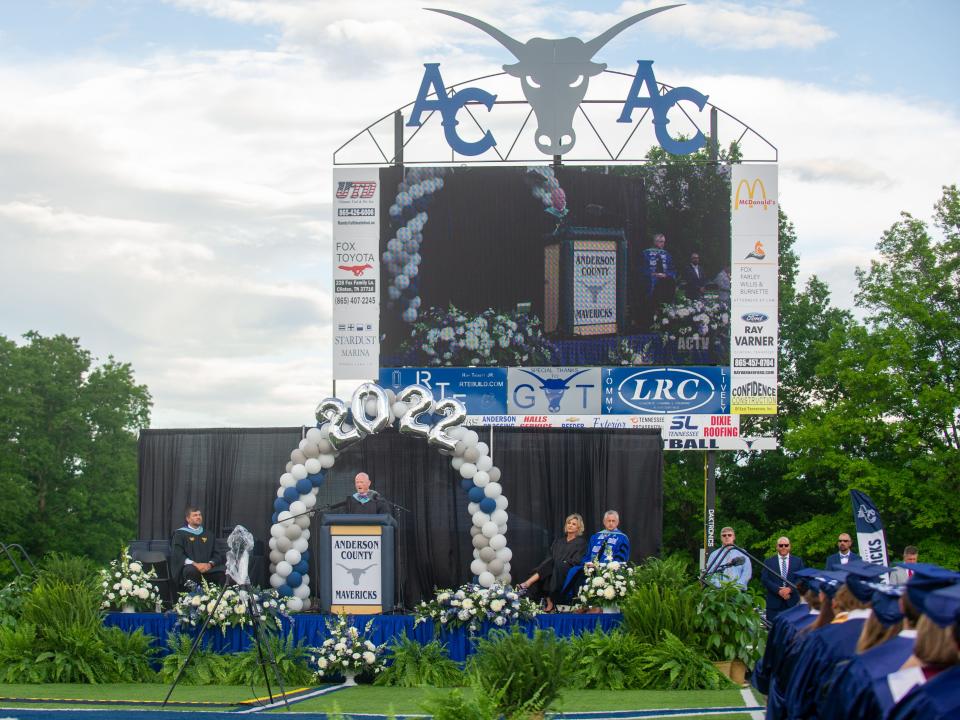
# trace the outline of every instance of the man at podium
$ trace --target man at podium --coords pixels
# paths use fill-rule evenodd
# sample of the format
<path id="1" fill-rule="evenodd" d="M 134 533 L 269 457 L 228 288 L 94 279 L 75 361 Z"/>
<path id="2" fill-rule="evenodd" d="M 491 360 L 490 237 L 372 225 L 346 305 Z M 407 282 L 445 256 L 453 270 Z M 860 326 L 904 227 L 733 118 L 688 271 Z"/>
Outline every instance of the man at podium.
<path id="1" fill-rule="evenodd" d="M 346 498 L 344 505 L 346 514 L 392 514 L 390 504 L 376 491 L 371 489 L 371 481 L 368 474 L 360 471 L 355 478 L 355 484 L 356 492 Z"/>

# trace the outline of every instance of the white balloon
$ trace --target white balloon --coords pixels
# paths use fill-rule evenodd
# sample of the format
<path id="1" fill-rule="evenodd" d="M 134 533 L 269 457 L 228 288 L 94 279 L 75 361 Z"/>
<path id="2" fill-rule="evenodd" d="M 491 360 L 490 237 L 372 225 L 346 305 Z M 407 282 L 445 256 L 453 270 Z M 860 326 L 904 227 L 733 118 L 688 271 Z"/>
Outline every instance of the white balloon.
<path id="1" fill-rule="evenodd" d="M 277 550 L 285 554 L 292 546 L 292 540 L 285 535 L 277 538 Z"/>
<path id="2" fill-rule="evenodd" d="M 495 482 L 499 482 L 501 477 L 501 472 L 498 467 L 494 466 L 489 469 L 488 471 L 491 481 Z"/>
<path id="3" fill-rule="evenodd" d="M 331 468 L 335 463 L 335 457 L 331 454 L 322 454 L 319 458 L 322 468 L 327 469 Z"/>
<path id="4" fill-rule="evenodd" d="M 489 544 L 495 551 L 505 548 L 507 544 L 506 537 L 502 535 L 498 534 L 489 539 Z"/>
<path id="5" fill-rule="evenodd" d="M 482 573 L 486 571 L 487 567 L 485 562 L 479 559 L 475 559 L 470 565 L 470 569 L 473 575 L 477 575 L 478 576 Z"/>
<path id="6" fill-rule="evenodd" d="M 278 563 L 284 559 L 284 554 L 277 550 L 271 550 L 269 554 L 270 562 L 273 563 Z"/>
<path id="7" fill-rule="evenodd" d="M 471 463 L 465 462 L 460 466 L 460 472 L 461 476 L 465 479 L 469 479 L 473 478 L 476 472 L 476 466 Z"/>
<path id="8" fill-rule="evenodd" d="M 501 560 L 505 562 L 509 562 L 512 558 L 512 552 L 509 547 L 505 547 L 496 551 L 496 557 Z"/>
<path id="9" fill-rule="evenodd" d="M 309 529 L 304 529 L 303 528 L 301 537 L 305 540 L 309 540 L 311 534 Z"/>
<path id="10" fill-rule="evenodd" d="M 497 527 L 497 532 L 500 534 L 504 534 L 504 536 L 507 532 L 508 527 L 506 523 L 502 523 L 504 524 L 498 524 Z"/>
<path id="11" fill-rule="evenodd" d="M 461 425 L 449 429 L 446 431 L 448 435 L 459 441 L 462 439 L 466 432 L 467 428 Z"/>
<path id="12" fill-rule="evenodd" d="M 291 473 L 287 472 L 280 476 L 280 484 L 283 488 L 295 486 L 296 481 Z"/>
<path id="13" fill-rule="evenodd" d="M 309 597 L 310 589 L 308 585 L 303 584 L 293 589 L 294 597 L 302 601 L 303 600 Z"/>
<path id="14" fill-rule="evenodd" d="M 271 562 L 268 567 L 269 572 L 271 575 L 276 573 L 276 563 Z"/>
<path id="15" fill-rule="evenodd" d="M 305 437 L 299 444 L 299 449 L 307 459 L 314 458 L 320 453 L 316 444 Z"/>
<path id="16" fill-rule="evenodd" d="M 301 529 L 305 529 L 309 527 L 311 520 L 310 516 L 306 515 L 299 517 L 294 521 Z"/>
<path id="17" fill-rule="evenodd" d="M 279 524 L 273 524 L 270 528 L 270 532 L 273 537 L 278 539 L 278 542 L 280 537 L 285 537 L 285 530 L 283 526 Z"/>
<path id="18" fill-rule="evenodd" d="M 308 473 L 304 465 L 302 464 L 295 464 L 291 471 L 291 474 L 295 480 L 300 480 L 306 478 Z"/>
<path id="19" fill-rule="evenodd" d="M 316 495 L 312 492 L 303 497 L 302 503 L 303 502 L 307 509 L 311 509 L 316 506 Z"/>
<path id="20" fill-rule="evenodd" d="M 505 562 L 504 567 L 504 572 L 506 573 L 510 573 L 512 568 L 511 567 L 511 563 L 509 562 Z"/>
<path id="21" fill-rule="evenodd" d="M 479 458 L 476 463 L 478 470 L 487 472 L 494 465 L 492 460 L 489 456 L 485 455 Z"/>
<path id="22" fill-rule="evenodd" d="M 305 466 L 306 471 L 310 475 L 314 475 L 318 473 L 322 470 L 322 466 L 318 458 L 319 454 L 318 450 L 317 456 L 311 457 L 306 461 Z"/>
<path id="23" fill-rule="evenodd" d="M 467 510 L 471 517 L 475 514 L 480 511 L 479 504 L 474 502 L 469 502 Z"/>
<path id="24" fill-rule="evenodd" d="M 479 559 L 479 549 L 477 549 L 475 548 L 472 553 L 474 559 Z"/>
<path id="25" fill-rule="evenodd" d="M 277 494 L 276 492 L 277 497 L 281 497 L 281 499 L 284 495 L 285 487 L 281 485 L 277 490 Z"/>
<path id="26" fill-rule="evenodd" d="M 277 568 L 276 572 L 281 578 L 285 578 L 293 571 L 292 564 L 286 561 L 282 561 L 277 564 Z"/>
<path id="27" fill-rule="evenodd" d="M 496 498 L 496 505 L 498 510 L 505 510 L 509 504 L 507 499 L 505 495 L 501 495 Z"/>
<path id="28" fill-rule="evenodd" d="M 471 537 L 475 537 L 476 535 L 481 534 L 480 528 L 475 525 L 471 525 L 470 530 Z"/>
<path id="29" fill-rule="evenodd" d="M 306 457 L 302 451 L 298 448 L 292 451 L 290 455 L 291 460 L 294 464 L 294 466 L 305 463 Z"/>
<path id="30" fill-rule="evenodd" d="M 294 541 L 301 537 L 302 529 L 295 523 L 285 528 L 286 537 L 290 540 Z"/>
<path id="31" fill-rule="evenodd" d="M 464 435 L 464 441 L 467 446 L 474 446 L 478 443 L 479 439 L 479 435 L 474 431 L 468 429 Z"/>
<path id="32" fill-rule="evenodd" d="M 495 575 L 499 575 L 503 572 L 504 562 L 495 557 L 487 562 L 488 570 Z"/>
<path id="33" fill-rule="evenodd" d="M 472 519 L 473 525 L 481 528 L 482 529 L 484 525 L 490 522 L 490 516 L 482 511 L 478 511 L 472 515 Z"/>
<path id="34" fill-rule="evenodd" d="M 308 548 L 308 540 L 301 537 L 293 541 L 293 549 L 301 553 L 305 552 Z"/>
<path id="35" fill-rule="evenodd" d="M 291 548 L 285 552 L 285 561 L 291 565 L 295 565 L 300 562 L 301 558 L 301 554 L 298 550 Z"/>
<path id="36" fill-rule="evenodd" d="M 486 587 L 491 587 L 495 582 L 495 576 L 491 573 L 489 571 L 485 571 L 478 576 L 478 582 L 481 586 Z"/>
<path id="37" fill-rule="evenodd" d="M 306 439 L 313 443 L 319 444 L 319 443 L 324 437 L 320 429 L 316 427 L 312 427 L 306 431 Z"/>
<path id="38" fill-rule="evenodd" d="M 391 410 L 393 414 L 396 418 L 399 418 L 406 414 L 408 410 L 408 406 L 404 403 L 399 401 L 392 403 Z"/>
<path id="39" fill-rule="evenodd" d="M 502 488 L 500 484 L 494 482 L 490 482 L 483 488 L 485 496 L 488 498 L 494 499 L 499 496 L 502 492 Z M 293 505 L 291 505 L 292 510 Z"/>
<path id="40" fill-rule="evenodd" d="M 275 573 L 270 576 L 269 582 L 273 588 L 278 588 L 285 583 L 285 579 L 278 574 Z"/>
<path id="41" fill-rule="evenodd" d="M 462 466 L 464 462 L 463 457 L 454 457 L 451 461 L 451 466 L 454 470 L 459 471 Z"/>
<path id="42" fill-rule="evenodd" d="M 497 509 L 491 515 L 491 520 L 499 525 L 498 526 L 507 524 L 508 519 L 508 515 L 506 511 Z"/>
<path id="43" fill-rule="evenodd" d="M 482 488 L 486 487 L 490 481 L 488 473 L 481 471 L 477 471 L 472 478 L 475 486 Z"/>
<path id="44" fill-rule="evenodd" d="M 486 538 L 482 533 L 472 536 L 472 544 L 476 549 L 480 549 L 490 544 L 490 539 Z"/>
<path id="45" fill-rule="evenodd" d="M 293 515 L 300 515 L 306 511 L 306 506 L 301 500 L 297 500 L 290 504 L 290 513 Z"/>
<path id="46" fill-rule="evenodd" d="M 328 439 L 331 427 L 330 422 L 325 422 L 319 429 L 321 434 L 322 439 Z"/>
<path id="47" fill-rule="evenodd" d="M 478 442 L 476 446 L 479 456 L 489 456 L 489 448 L 487 444 L 482 442 Z"/>
<path id="48" fill-rule="evenodd" d="M 512 577 L 510 573 L 506 572 L 498 578 L 499 582 L 504 585 L 508 585 L 511 583 Z"/>
<path id="49" fill-rule="evenodd" d="M 278 514 L 278 522 L 284 527 L 291 525 L 290 519 L 293 514 L 289 510 L 285 510 Z"/>
<path id="50" fill-rule="evenodd" d="M 293 612 L 301 612 L 303 609 L 303 600 L 295 596 L 286 598 L 286 604 L 288 611 Z"/>
<path id="51" fill-rule="evenodd" d="M 307 574 L 303 574 L 302 577 L 302 584 L 308 586 L 310 585 L 310 576 Z"/>
<path id="52" fill-rule="evenodd" d="M 465 451 L 467 446 L 463 439 L 459 439 L 454 449 L 454 455 L 458 457 L 462 457 Z"/>
<path id="53" fill-rule="evenodd" d="M 481 528 L 483 533 L 486 537 L 491 538 L 498 533 L 498 527 L 496 523 L 491 522 L 487 522 Z"/>
<path id="54" fill-rule="evenodd" d="M 277 549 L 276 544 L 276 538 L 271 536 L 271 537 L 268 542 L 268 545 L 271 550 L 273 550 Z"/>
<path id="55" fill-rule="evenodd" d="M 464 460 L 470 463 L 474 463 L 480 458 L 480 454 L 475 446 L 471 446 L 466 448 L 463 454 Z"/>
<path id="56" fill-rule="evenodd" d="M 285 472 L 289 473 L 292 469 L 293 463 L 292 461 L 288 461 L 285 466 Z"/>
<path id="57" fill-rule="evenodd" d="M 489 562 L 495 559 L 496 553 L 494 549 L 488 546 L 487 547 L 479 548 L 478 550 L 480 559 L 486 562 Z"/>

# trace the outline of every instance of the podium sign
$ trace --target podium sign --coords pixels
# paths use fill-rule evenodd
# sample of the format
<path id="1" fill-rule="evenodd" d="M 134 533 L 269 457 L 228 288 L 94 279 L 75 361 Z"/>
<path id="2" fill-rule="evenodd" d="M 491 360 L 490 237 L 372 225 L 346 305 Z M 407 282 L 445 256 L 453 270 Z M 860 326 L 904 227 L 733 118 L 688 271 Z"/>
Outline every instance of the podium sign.
<path id="1" fill-rule="evenodd" d="M 363 614 L 376 614 L 393 607 L 394 555 L 394 534 L 393 519 L 383 515 L 327 515 L 322 523 L 320 597 L 323 610 L 334 613 Z"/>

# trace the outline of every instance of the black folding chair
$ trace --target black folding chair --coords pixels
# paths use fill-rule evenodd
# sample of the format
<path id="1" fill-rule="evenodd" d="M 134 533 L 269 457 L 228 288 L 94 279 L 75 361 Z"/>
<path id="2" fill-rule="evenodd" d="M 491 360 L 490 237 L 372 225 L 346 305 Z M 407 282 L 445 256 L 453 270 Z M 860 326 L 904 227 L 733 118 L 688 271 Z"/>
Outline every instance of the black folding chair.
<path id="1" fill-rule="evenodd" d="M 159 550 L 150 550 L 134 546 L 137 544 L 132 544 L 130 550 L 131 557 L 154 570 L 157 575 L 153 582 L 159 586 L 161 600 L 168 606 L 172 606 L 175 601 L 175 585 L 170 575 L 169 554 Z"/>

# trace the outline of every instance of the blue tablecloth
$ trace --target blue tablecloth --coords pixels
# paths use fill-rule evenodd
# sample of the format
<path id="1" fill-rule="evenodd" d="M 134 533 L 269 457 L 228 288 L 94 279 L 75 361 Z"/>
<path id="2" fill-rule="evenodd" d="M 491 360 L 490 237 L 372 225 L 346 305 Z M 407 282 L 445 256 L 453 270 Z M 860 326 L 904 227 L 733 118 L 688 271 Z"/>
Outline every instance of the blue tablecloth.
<path id="1" fill-rule="evenodd" d="M 379 645 L 405 634 L 423 644 L 428 643 L 436 637 L 446 644 L 450 656 L 454 661 L 463 662 L 474 651 L 474 640 L 465 629 L 443 630 L 437 637 L 433 622 L 422 623 L 414 627 L 413 615 L 377 615 L 373 616 L 348 616 L 350 624 L 362 630 L 371 622 L 369 639 Z M 560 637 L 569 637 L 599 628 L 609 632 L 621 624 L 621 614 L 545 614 L 519 624 L 520 628 L 530 636 L 536 628 L 551 629 Z M 106 614 L 104 623 L 131 632 L 139 629 L 155 638 L 154 645 L 165 651 L 167 635 L 178 630 L 176 616 L 172 614 L 111 612 Z M 294 641 L 317 647 L 328 637 L 326 622 L 330 616 L 308 613 L 295 615 L 291 621 L 284 620 L 284 632 L 292 631 Z M 204 645 L 221 653 L 240 652 L 251 646 L 250 629 L 230 628 L 225 632 L 209 627 L 204 637 Z M 485 637 L 496 627 L 486 622 L 476 637 Z"/>

